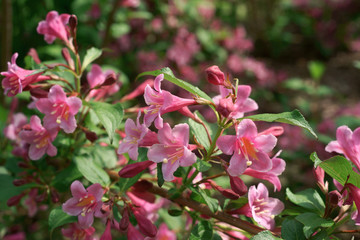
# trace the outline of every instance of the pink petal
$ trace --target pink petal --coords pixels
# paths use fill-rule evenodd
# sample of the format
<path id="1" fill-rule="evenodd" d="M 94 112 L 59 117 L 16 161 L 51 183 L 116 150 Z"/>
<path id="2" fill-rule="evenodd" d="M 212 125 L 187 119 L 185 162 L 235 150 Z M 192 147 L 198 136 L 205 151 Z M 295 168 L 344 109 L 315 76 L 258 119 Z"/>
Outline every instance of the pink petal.
<path id="1" fill-rule="evenodd" d="M 256 155 L 257 159 L 250 159 L 252 162 L 251 166 L 249 167 L 255 170 L 264 172 L 270 170 L 272 167 L 272 162 L 268 155 L 266 153 L 260 152 L 256 152 Z"/>
<path id="2" fill-rule="evenodd" d="M 275 136 L 271 135 L 259 135 L 261 136 L 257 136 L 254 140 L 254 144 L 255 142 L 256 148 L 260 151 L 262 151 L 266 153 L 270 152 L 275 146 L 277 142 L 277 138 Z"/>
<path id="3" fill-rule="evenodd" d="M 173 161 L 175 162 L 170 161 L 169 162 L 165 164 L 165 162 L 162 166 L 163 177 L 165 181 L 172 181 L 174 178 L 173 174 L 177 169 L 179 166 L 179 161 Z"/>
<path id="4" fill-rule="evenodd" d="M 82 100 L 77 97 L 70 97 L 66 100 L 68 107 L 69 105 L 69 110 L 70 114 L 74 115 L 77 114 L 82 105 Z"/>
<path id="5" fill-rule="evenodd" d="M 57 155 L 57 149 L 53 144 L 49 143 L 47 149 L 46 153 L 50 156 L 52 157 Z"/>
<path id="6" fill-rule="evenodd" d="M 237 126 L 236 133 L 237 131 L 236 136 L 239 137 L 245 137 L 252 138 L 257 136 L 257 129 L 255 124 L 252 120 L 248 119 L 245 119 L 240 122 L 241 123 Z"/>
<path id="7" fill-rule="evenodd" d="M 75 130 L 77 126 L 76 120 L 74 116 L 70 115 L 66 121 L 63 117 L 61 120 L 60 127 L 61 128 L 65 131 L 63 132 L 70 134 L 68 133 L 73 133 Z M 55 122 L 56 124 L 56 121 Z"/>
<path id="8" fill-rule="evenodd" d="M 342 147 L 339 143 L 338 141 L 332 141 L 325 147 L 325 151 L 330 152 L 336 152 L 340 154 L 344 154 L 343 148 Z"/>
<path id="9" fill-rule="evenodd" d="M 228 155 L 232 155 L 234 151 L 234 147 L 237 139 L 236 136 L 228 135 L 222 135 L 224 136 L 220 136 L 217 141 L 216 144 L 218 147 L 223 153 Z"/>
<path id="10" fill-rule="evenodd" d="M 31 144 L 29 150 L 29 158 L 32 160 L 38 160 L 45 154 L 46 148 L 47 147 L 38 148 L 37 149 L 36 144 Z"/>
<path id="11" fill-rule="evenodd" d="M 154 144 L 148 151 L 147 155 L 150 161 L 152 161 L 158 163 L 163 161 L 165 157 L 166 159 L 167 157 L 166 150 L 163 144 Z"/>
<path id="12" fill-rule="evenodd" d="M 70 187 L 71 192 L 73 196 L 74 197 L 78 199 L 79 199 L 85 196 L 87 193 L 83 185 L 80 181 L 77 180 L 73 182 Z"/>
<path id="13" fill-rule="evenodd" d="M 37 100 L 35 104 L 38 110 L 42 113 L 47 114 L 51 114 L 51 113 L 54 109 L 53 104 L 55 103 L 50 102 L 50 100 L 46 98 L 42 98 L 42 99 Z"/>
<path id="14" fill-rule="evenodd" d="M 158 138 L 159 142 L 164 144 L 167 145 L 174 145 L 173 141 L 175 140 L 176 142 L 176 139 L 174 138 L 172 130 L 169 124 L 167 123 L 165 123 L 163 127 L 158 132 Z"/>
<path id="15" fill-rule="evenodd" d="M 284 172 L 286 166 L 286 162 L 283 159 L 279 158 L 272 158 L 272 166 L 271 173 L 273 173 L 277 175 L 283 174 L 281 173 Z"/>
<path id="16" fill-rule="evenodd" d="M 89 228 L 93 223 L 94 219 L 93 212 L 88 212 L 90 213 L 86 213 L 85 216 L 79 215 L 78 214 L 78 219 L 79 223 L 82 228 Z"/>
<path id="17" fill-rule="evenodd" d="M 66 95 L 64 91 L 61 86 L 57 85 L 55 85 L 49 89 L 48 99 L 53 103 L 58 103 L 65 102 L 66 100 Z"/>
<path id="18" fill-rule="evenodd" d="M 353 133 L 352 138 L 354 142 L 355 145 L 360 145 L 360 128 L 357 128 Z"/>
<path id="19" fill-rule="evenodd" d="M 241 101 L 245 101 L 250 95 L 251 91 L 251 87 L 247 85 L 240 85 L 238 86 L 237 99 Z"/>
<path id="20" fill-rule="evenodd" d="M 70 215 L 75 216 L 79 215 L 82 211 L 82 209 L 83 207 L 76 206 L 78 203 L 79 202 L 77 198 L 73 197 L 75 198 L 71 198 L 65 202 L 62 206 L 63 211 Z"/>
<path id="21" fill-rule="evenodd" d="M 41 121 L 39 117 L 35 115 L 33 115 L 30 119 L 30 126 L 32 130 L 37 131 L 42 131 L 44 129 L 42 125 L 41 126 Z"/>
<path id="22" fill-rule="evenodd" d="M 172 134 L 174 138 L 173 140 L 175 140 L 181 144 L 185 146 L 187 146 L 189 141 L 189 128 L 188 124 L 179 124 L 175 126 L 172 131 Z"/>
<path id="23" fill-rule="evenodd" d="M 101 199 L 104 193 L 104 191 L 102 187 L 99 183 L 96 183 L 90 186 L 86 189 L 88 193 L 92 194 L 95 197 L 97 201 L 101 201 Z"/>
<path id="24" fill-rule="evenodd" d="M 157 118 L 155 120 L 155 127 L 158 129 L 162 129 L 163 127 L 163 119 L 160 114 L 161 113 L 158 113 Z"/>
<path id="25" fill-rule="evenodd" d="M 161 74 L 157 76 L 154 81 L 154 86 L 155 90 L 157 90 L 159 92 L 163 91 L 161 89 L 161 80 L 162 82 L 164 78 L 164 74 Z"/>
<path id="26" fill-rule="evenodd" d="M 246 160 L 243 155 L 238 155 L 240 154 L 235 153 L 230 160 L 230 164 L 228 170 L 229 175 L 234 176 L 238 176 L 242 174 L 245 170 L 247 167 Z"/>
<path id="27" fill-rule="evenodd" d="M 95 86 L 100 85 L 105 81 L 105 75 L 104 75 L 100 66 L 96 64 L 93 64 L 90 71 L 87 75 L 87 79 L 90 86 L 90 88 L 94 88 Z"/>
<path id="28" fill-rule="evenodd" d="M 181 166 L 185 167 L 190 166 L 195 163 L 197 158 L 195 154 L 191 152 L 188 148 L 184 147 L 184 153 L 183 158 L 182 156 L 179 160 L 180 162 L 180 166 Z"/>

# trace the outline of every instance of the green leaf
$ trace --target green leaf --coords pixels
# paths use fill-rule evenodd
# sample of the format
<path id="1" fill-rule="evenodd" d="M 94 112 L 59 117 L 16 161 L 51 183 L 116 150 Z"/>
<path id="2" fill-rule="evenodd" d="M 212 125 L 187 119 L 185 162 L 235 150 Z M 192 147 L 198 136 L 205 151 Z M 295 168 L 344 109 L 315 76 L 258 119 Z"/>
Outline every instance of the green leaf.
<path id="1" fill-rule="evenodd" d="M 255 235 L 251 238 L 249 239 L 252 240 L 276 240 L 281 238 L 278 238 L 272 235 L 270 231 L 263 231 Z"/>
<path id="2" fill-rule="evenodd" d="M 255 121 L 276 122 L 286 123 L 289 124 L 293 125 L 298 126 L 305 129 L 310 132 L 313 136 L 317 138 L 316 134 L 300 112 L 299 110 L 295 110 L 291 112 L 285 112 L 277 114 L 267 114 L 269 113 L 253 115 L 245 117 L 243 118 L 250 119 L 251 119 Z"/>
<path id="3" fill-rule="evenodd" d="M 49 216 L 49 220 L 48 220 L 50 231 L 52 231 L 56 228 L 63 225 L 68 223 L 77 222 L 78 218 L 75 216 L 68 215 L 67 213 L 63 212 L 62 208 L 61 207 L 57 207 L 50 212 Z"/>
<path id="4" fill-rule="evenodd" d="M 305 240 L 306 238 L 303 232 L 303 224 L 302 224 L 294 219 L 286 218 L 283 222 L 282 224 L 281 233 L 282 238 L 288 240 Z"/>
<path id="5" fill-rule="evenodd" d="M 295 219 L 302 223 L 304 225 L 303 230 L 306 237 L 307 238 L 308 238 L 316 231 L 321 227 L 330 227 L 335 223 L 331 220 L 327 220 L 322 218 L 318 215 L 314 213 L 308 212 L 306 213 L 304 213 L 296 217 Z"/>
<path id="6" fill-rule="evenodd" d="M 110 176 L 106 173 L 107 172 L 97 165 L 89 155 L 82 155 L 78 156 L 75 156 L 74 160 L 78 169 L 86 179 L 92 183 L 99 183 L 103 186 L 108 186 L 110 183 Z"/>
<path id="7" fill-rule="evenodd" d="M 82 71 L 84 71 L 88 65 L 101 56 L 102 52 L 102 50 L 93 47 L 89 49 L 88 49 L 85 55 L 82 65 Z"/>
<path id="8" fill-rule="evenodd" d="M 102 102 L 89 102 L 87 103 L 90 107 L 95 113 L 105 128 L 109 136 L 110 142 L 111 144 L 113 139 L 115 131 L 119 126 L 120 125 L 123 118 L 123 109 L 120 103 L 115 104 L 111 104 Z"/>
<path id="9" fill-rule="evenodd" d="M 203 145 L 205 149 L 209 149 L 210 147 L 210 142 L 206 131 L 203 125 L 200 124 L 189 118 L 188 123 L 190 127 L 191 131 L 195 137 L 198 142 L 202 145 Z M 195 114 L 196 116 L 196 113 Z"/>
<path id="10" fill-rule="evenodd" d="M 318 157 L 316 152 L 314 152 L 310 155 L 310 159 L 314 162 L 314 167 L 318 167 L 318 165 L 322 162 Z"/>
<path id="11" fill-rule="evenodd" d="M 313 189 L 307 189 L 296 194 L 292 193 L 290 189 L 288 187 L 286 190 L 286 194 L 290 201 L 295 204 L 317 213 L 318 214 L 323 214 L 325 207 L 323 200 L 317 191 Z"/>
<path id="12" fill-rule="evenodd" d="M 164 180 L 162 170 L 162 163 L 157 163 L 157 182 L 159 187 L 160 187 L 164 184 Z"/>
<path id="13" fill-rule="evenodd" d="M 182 88 L 195 95 L 203 98 L 209 101 L 213 102 L 211 98 L 204 92 L 197 87 L 189 83 L 175 77 L 173 73 L 170 68 L 166 67 L 159 70 L 151 71 L 144 72 L 138 75 L 136 79 L 137 79 L 143 76 L 149 75 L 153 76 L 157 76 L 161 74 L 164 74 L 164 79 L 169 81 Z"/>
<path id="14" fill-rule="evenodd" d="M 55 177 L 51 183 L 51 185 L 61 192 L 64 192 L 69 190 L 69 187 L 73 181 L 82 177 L 83 176 L 80 172 L 77 167 L 74 163 L 72 163 L 65 169 L 64 169 L 55 175 Z"/>
<path id="15" fill-rule="evenodd" d="M 200 221 L 199 223 L 195 225 L 192 231 L 189 239 L 192 240 L 207 240 L 212 239 L 213 235 L 213 228 L 210 222 L 206 221 Z"/>
<path id="16" fill-rule="evenodd" d="M 218 200 L 213 198 L 209 196 L 208 195 L 206 191 L 202 189 L 198 189 L 191 187 L 190 188 L 192 191 L 191 196 L 190 194 L 191 199 L 207 205 L 211 211 L 215 213 L 217 210 L 218 212 L 219 205 Z"/>
<path id="17" fill-rule="evenodd" d="M 169 209 L 168 211 L 169 215 L 174 217 L 179 216 L 181 216 L 183 212 L 182 210 L 176 209 Z"/>
<path id="18" fill-rule="evenodd" d="M 360 175 L 353 171 L 351 163 L 345 158 L 341 156 L 335 156 L 331 158 L 321 162 L 318 166 L 322 168 L 328 174 L 333 178 L 339 182 L 340 184 L 344 185 L 348 177 L 349 177 L 348 182 L 360 188 Z"/>
<path id="19" fill-rule="evenodd" d="M 195 168 L 200 172 L 205 172 L 209 170 L 212 166 L 209 162 L 203 161 L 199 159 L 198 158 L 195 164 Z"/>
<path id="20" fill-rule="evenodd" d="M 312 78 L 318 81 L 323 75 L 325 71 L 325 65 L 323 63 L 316 61 L 311 61 L 308 65 L 308 67 L 310 74 Z"/>

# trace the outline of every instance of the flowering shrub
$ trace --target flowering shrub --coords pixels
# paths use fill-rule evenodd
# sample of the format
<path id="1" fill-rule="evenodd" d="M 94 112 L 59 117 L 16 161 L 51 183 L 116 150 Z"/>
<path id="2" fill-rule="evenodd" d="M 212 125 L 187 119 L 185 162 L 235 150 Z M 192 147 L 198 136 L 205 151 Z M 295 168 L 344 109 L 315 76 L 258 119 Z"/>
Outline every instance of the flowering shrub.
<path id="1" fill-rule="evenodd" d="M 283 190 L 279 176 L 286 170 L 286 161 L 280 158 L 281 152 L 273 152 L 279 137 L 286 127 L 273 126 L 259 132 L 257 124 L 277 122 L 304 129 L 315 138 L 317 135 L 299 111 L 276 113 L 252 114 L 260 106 L 250 97 L 252 88 L 224 74 L 217 65 L 203 70 L 209 86 L 217 88 L 220 95 L 210 97 L 211 90 L 199 88 L 174 76 L 170 68 L 152 69 L 138 75 L 138 87 L 116 99 L 121 85 L 116 72 L 103 70 L 101 66 L 93 62 L 103 54 L 102 50 L 92 47 L 83 56 L 80 52 L 81 43 L 77 41 L 78 21 L 76 16 L 52 11 L 39 23 L 37 31 L 51 45 L 55 40 L 65 45 L 61 52 L 63 59 L 49 64 L 41 62 L 34 49 L 31 54 L 34 68 L 29 70 L 18 67 L 15 62 L 18 54 L 14 54 L 2 81 L 5 94 L 12 98 L 28 92 L 32 102 L 29 107 L 35 109 L 28 123 L 26 115 L 15 113 L 17 107 L 12 107 L 4 134 L 15 157 L 9 158 L 0 175 L 2 181 L 1 198 L 7 205 L 2 216 L 4 228 L 3 239 L 24 239 L 28 236 L 39 239 L 62 238 L 57 232 L 70 239 L 174 239 L 178 238 L 201 239 L 324 239 L 331 237 L 344 226 L 353 227 L 349 221 L 359 224 L 360 216 L 354 205 L 359 208 L 360 180 L 358 165 L 359 144 L 358 129 L 353 132 L 344 125 L 337 130 L 337 141 L 330 142 L 325 151 L 343 154 L 323 161 L 314 152 L 310 157 L 314 164 L 314 172 L 321 194 L 315 188 L 293 193 L 290 188 L 286 189 L 287 202 L 269 196 L 269 185 L 275 192 Z M 183 28 L 178 31 L 174 45 L 167 53 L 167 57 L 181 67 L 185 67 L 199 48 L 192 33 Z M 234 38 L 225 40 L 225 48 L 234 48 L 240 52 L 253 47 L 244 37 L 244 31 L 236 28 Z M 182 97 L 162 86 L 166 81 L 187 92 L 187 97 Z M 21 218 L 26 218 L 31 227 L 22 226 L 11 228 Z M 257 69 L 260 64 L 248 58 L 245 65 L 250 69 Z M 337 189 L 331 190 L 325 178 L 325 172 L 332 178 Z M 200 113 L 212 110 L 216 120 L 212 122 Z M 138 1 L 123 1 L 124 6 L 138 6 Z M 141 83 L 143 76 L 156 77 Z M 257 184 L 246 180 L 246 176 L 256 180 Z M 203 9 L 202 14 L 207 15 L 212 13 Z M 41 228 L 46 221 L 49 229 Z M 262 71 L 258 71 L 260 81 Z M 172 114 L 178 118 L 168 118 Z"/>

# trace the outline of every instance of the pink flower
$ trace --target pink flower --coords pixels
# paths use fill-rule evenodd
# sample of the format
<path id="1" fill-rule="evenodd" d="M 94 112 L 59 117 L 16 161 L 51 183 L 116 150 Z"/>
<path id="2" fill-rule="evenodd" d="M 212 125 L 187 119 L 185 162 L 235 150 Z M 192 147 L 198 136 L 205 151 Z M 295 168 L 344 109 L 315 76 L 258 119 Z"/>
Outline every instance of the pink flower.
<path id="1" fill-rule="evenodd" d="M 37 32 L 44 35 L 44 38 L 47 43 L 50 44 L 57 38 L 61 39 L 62 40 L 67 44 L 69 43 L 69 31 L 68 26 L 65 25 L 69 22 L 70 15 L 68 14 L 64 14 L 58 15 L 58 11 L 51 11 L 47 14 L 46 19 L 47 20 L 40 21 L 37 27 Z"/>
<path id="2" fill-rule="evenodd" d="M 353 200 L 354 201 L 357 208 L 357 212 L 352 216 L 352 218 L 355 222 L 356 225 L 360 225 L 360 193 L 360 189 L 358 188 L 354 185 L 349 183 L 349 184 L 345 185 L 347 186 L 349 190 L 349 194 L 350 196 Z"/>
<path id="3" fill-rule="evenodd" d="M 337 141 L 332 141 L 326 146 L 325 150 L 328 152 L 336 152 L 340 154 L 342 154 L 348 159 L 353 162 L 353 163 L 360 171 L 360 128 L 357 128 L 353 133 L 350 128 L 346 126 L 342 126 L 337 129 L 336 134 Z"/>
<path id="4" fill-rule="evenodd" d="M 69 227 L 70 228 L 63 228 L 61 229 L 62 235 L 71 239 L 78 240 L 93 240 L 96 238 L 92 237 L 92 236 L 95 231 L 95 228 L 91 227 L 87 228 L 83 228 L 77 223 L 71 223 Z"/>
<path id="5" fill-rule="evenodd" d="M 256 170 L 249 168 L 246 169 L 243 174 L 251 176 L 260 179 L 266 180 L 273 184 L 274 186 L 274 191 L 280 191 L 282 186 L 278 176 L 282 174 L 282 173 L 285 169 L 286 164 L 284 160 L 280 158 L 276 157 L 280 154 L 280 152 L 277 154 L 271 159 L 272 163 L 272 167 L 269 171 L 265 172 L 256 171 Z"/>
<path id="6" fill-rule="evenodd" d="M 238 88 L 237 96 L 234 96 L 231 89 L 228 89 L 223 86 L 219 86 L 220 95 L 213 98 L 214 103 L 217 105 L 217 110 L 226 117 L 234 119 L 240 118 L 244 116 L 244 113 L 253 111 L 258 109 L 258 105 L 253 99 L 249 98 L 251 91 L 251 87 L 247 85 L 239 85 Z"/>
<path id="7" fill-rule="evenodd" d="M 196 162 L 196 155 L 190 151 L 188 147 L 189 135 L 189 126 L 186 124 L 180 124 L 176 125 L 172 130 L 169 124 L 166 123 L 163 128 L 158 131 L 158 136 L 159 144 L 154 144 L 149 150 L 147 155 L 150 160 L 157 163 L 163 162 L 162 171 L 164 176 L 164 180 L 168 181 L 172 181 L 174 178 L 173 174 L 179 166 L 190 166 Z"/>
<path id="8" fill-rule="evenodd" d="M 6 127 L 4 129 L 4 136 L 11 140 L 20 142 L 21 141 L 19 138 L 19 134 L 22 128 L 26 123 L 27 125 L 27 117 L 22 113 L 15 113 L 11 118 L 10 124 Z"/>
<path id="9" fill-rule="evenodd" d="M 90 100 L 91 98 L 95 98 L 95 100 L 98 100 L 104 98 L 105 96 L 109 96 L 114 94 L 119 91 L 120 88 L 117 82 L 106 86 L 102 86 L 104 83 L 107 77 L 111 74 L 115 75 L 113 71 L 112 70 L 108 70 L 105 72 L 103 72 L 100 66 L 96 64 L 93 64 L 91 69 L 89 73 L 87 74 L 87 78 L 90 88 L 99 88 L 97 89 L 92 89 L 88 95 L 87 94 L 86 100 Z"/>
<path id="10" fill-rule="evenodd" d="M 196 101 L 192 99 L 187 99 L 181 98 L 171 94 L 170 92 L 161 89 L 161 82 L 164 78 L 164 74 L 161 74 L 155 78 L 154 86 L 155 90 L 148 85 L 146 86 L 144 95 L 145 101 L 150 107 L 143 112 L 145 112 L 144 121 L 146 126 L 150 126 L 153 121 L 155 121 L 155 127 L 160 130 L 163 126 L 163 120 L 161 115 L 169 112 L 176 111 L 186 106 L 191 105 L 196 103 Z"/>
<path id="11" fill-rule="evenodd" d="M 243 173 L 248 166 L 254 170 L 264 172 L 269 171 L 272 167 L 272 162 L 267 153 L 271 151 L 275 146 L 277 141 L 276 137 L 270 134 L 268 135 L 259 135 L 255 124 L 252 120 L 248 119 L 243 119 L 236 127 L 236 136 L 228 135 L 220 136 L 217 141 L 217 145 L 224 154 L 230 155 L 234 154 L 230 160 L 230 164 L 228 170 L 229 175 L 233 176 L 237 176 Z"/>
<path id="12" fill-rule="evenodd" d="M 40 112 L 45 113 L 44 121 L 44 125 L 49 129 L 60 127 L 67 133 L 71 133 L 75 130 L 77 125 L 76 123 L 75 114 L 77 114 L 79 110 L 82 105 L 82 101 L 76 97 L 71 97 L 67 98 L 66 95 L 61 86 L 55 85 L 49 90 L 48 98 L 44 98 L 40 99 L 36 102 L 36 106 Z"/>
<path id="13" fill-rule="evenodd" d="M 104 192 L 100 184 L 96 183 L 90 186 L 85 190 L 85 189 L 81 182 L 76 180 L 71 185 L 71 190 L 73 197 L 68 200 L 64 203 L 62 207 L 64 212 L 68 213 L 69 215 L 78 216 L 79 225 L 83 228 L 89 228 L 93 224 L 94 216 L 99 217 L 104 217 L 100 210 L 103 204 L 101 200 L 102 196 L 103 196 Z"/>
<path id="14" fill-rule="evenodd" d="M 274 216 L 282 212 L 284 208 L 284 204 L 279 200 L 274 198 L 268 197 L 268 191 L 264 184 L 259 183 L 258 188 L 251 186 L 249 190 L 248 196 L 249 204 L 254 220 L 259 224 L 267 229 L 274 229 L 275 225 Z"/>
<path id="15" fill-rule="evenodd" d="M 30 126 L 31 130 L 24 130 L 19 133 L 20 137 L 26 143 L 30 144 L 29 152 L 29 156 L 31 160 L 39 160 L 46 152 L 50 156 L 55 156 L 57 153 L 57 149 L 52 143 L 57 136 L 58 130 L 56 129 L 51 129 L 51 130 L 44 128 L 41 124 L 41 119 L 37 116 L 32 116 L 30 120 Z"/>
<path id="16" fill-rule="evenodd" d="M 24 88 L 30 84 L 40 81 L 46 80 L 50 78 L 47 76 L 39 76 L 43 73 L 41 72 L 34 74 L 33 73 L 37 70 L 27 70 L 20 67 L 16 65 L 16 60 L 18 56 L 18 53 L 14 53 L 11 59 L 11 64 L 9 61 L 8 64 L 8 71 L 6 72 L 1 72 L 0 74 L 4 76 L 5 77 L 2 81 L 2 86 L 4 89 L 4 94 L 11 97 L 16 95 L 24 90 Z"/>
<path id="17" fill-rule="evenodd" d="M 134 121 L 130 118 L 126 120 L 125 124 L 125 128 L 126 136 L 123 140 L 119 146 L 118 150 L 118 154 L 122 154 L 126 152 L 128 152 L 129 156 L 132 160 L 137 160 L 138 156 L 138 147 L 143 145 L 146 141 L 153 141 L 153 144 L 158 143 L 156 137 L 156 133 L 153 132 L 148 129 L 145 125 L 146 124 L 140 124 L 139 119 L 141 115 L 141 114 L 140 110 L 138 113 L 136 126 Z"/>

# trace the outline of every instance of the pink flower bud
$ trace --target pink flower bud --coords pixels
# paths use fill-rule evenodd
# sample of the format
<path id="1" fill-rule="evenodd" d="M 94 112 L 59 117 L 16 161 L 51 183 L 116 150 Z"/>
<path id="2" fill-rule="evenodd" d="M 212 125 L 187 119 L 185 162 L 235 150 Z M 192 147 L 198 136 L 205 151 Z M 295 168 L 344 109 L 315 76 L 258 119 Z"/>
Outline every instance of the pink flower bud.
<path id="1" fill-rule="evenodd" d="M 243 182 L 241 178 L 235 176 L 235 177 L 229 175 L 231 188 L 232 190 L 241 196 L 247 193 L 247 187 L 244 182 Z"/>
<path id="2" fill-rule="evenodd" d="M 71 56 L 69 50 L 67 48 L 63 48 L 62 51 L 62 55 L 65 60 L 71 69 L 75 69 L 75 66 L 74 61 Z"/>
<path id="3" fill-rule="evenodd" d="M 123 178 L 131 178 L 135 176 L 153 164 L 153 162 L 148 160 L 147 161 L 134 163 L 132 164 L 127 165 L 122 169 L 119 172 L 119 176 Z"/>
<path id="4" fill-rule="evenodd" d="M 133 185 L 133 189 L 136 191 L 140 192 L 144 192 L 152 188 L 153 184 L 150 182 L 145 180 L 141 180 L 139 181 Z"/>
<path id="5" fill-rule="evenodd" d="M 231 98 L 224 98 L 226 99 L 221 99 L 220 98 L 219 103 L 216 108 L 216 109 L 219 113 L 225 117 L 228 117 L 231 112 L 235 111 L 235 107 L 233 102 Z"/>
<path id="6" fill-rule="evenodd" d="M 117 82 L 116 81 L 117 77 L 116 74 L 112 72 L 111 74 L 110 72 L 110 74 L 106 76 L 104 83 L 103 82 L 102 86 L 109 86 Z"/>
<path id="7" fill-rule="evenodd" d="M 205 71 L 207 75 L 207 79 L 209 83 L 216 85 L 224 85 L 225 80 L 225 76 L 223 72 L 220 70 L 218 66 L 214 65 L 206 69 Z"/>
<path id="8" fill-rule="evenodd" d="M 122 219 L 120 221 L 119 226 L 120 230 L 125 231 L 128 229 L 129 223 L 129 214 L 127 206 L 124 210 L 124 211 L 122 215 Z"/>
<path id="9" fill-rule="evenodd" d="M 28 183 L 28 181 L 24 179 L 16 179 L 14 180 L 13 181 L 13 185 L 16 186 L 21 186 L 27 183 Z"/>
<path id="10" fill-rule="evenodd" d="M 14 196 L 9 199 L 8 198 L 7 204 L 9 207 L 17 205 L 20 201 L 24 195 L 24 193 L 21 193 L 21 194 Z"/>
<path id="11" fill-rule="evenodd" d="M 41 98 L 47 98 L 48 96 L 48 92 L 41 88 L 37 87 L 33 88 L 31 88 L 30 91 L 31 96 L 32 96 L 38 99 Z"/>
<path id="12" fill-rule="evenodd" d="M 218 191 L 224 196 L 227 198 L 234 200 L 238 199 L 239 197 L 239 195 L 235 193 L 235 192 L 230 189 L 225 189 L 218 185 L 213 181 L 211 180 L 207 180 L 208 184 L 209 182 L 210 184 L 214 189 Z"/>
<path id="13" fill-rule="evenodd" d="M 69 23 L 70 29 L 72 35 L 75 36 L 76 29 L 78 22 L 76 15 L 71 15 L 69 19 Z"/>
<path id="14" fill-rule="evenodd" d="M 134 225 L 129 224 L 127 234 L 127 239 L 130 240 L 142 240 L 146 238 L 133 226 Z"/>
<path id="15" fill-rule="evenodd" d="M 112 240 L 111 231 L 111 222 L 112 221 L 108 220 L 106 226 L 106 228 L 100 239 L 101 240 Z"/>
<path id="16" fill-rule="evenodd" d="M 37 51 L 35 50 L 37 49 L 31 48 L 28 53 L 28 55 L 32 57 L 34 59 L 35 63 L 39 64 L 41 63 L 41 59 L 40 61 Z"/>
<path id="17" fill-rule="evenodd" d="M 155 225 L 142 214 L 139 211 L 135 210 L 133 212 L 138 224 L 139 228 L 140 231 L 145 235 L 151 237 L 155 237 L 157 233 L 157 229 Z"/>
<path id="18" fill-rule="evenodd" d="M 283 134 L 284 132 L 284 128 L 280 126 L 274 126 L 276 127 L 271 127 L 268 129 L 259 133 L 259 135 L 266 135 L 270 134 L 274 136 L 279 136 Z"/>
<path id="19" fill-rule="evenodd" d="M 340 193 L 336 190 L 332 190 L 334 191 L 329 192 L 328 197 L 328 201 L 331 207 L 337 207 L 339 202 L 342 197 Z"/>
<path id="20" fill-rule="evenodd" d="M 55 203 L 59 202 L 59 198 L 60 198 L 58 193 L 55 189 L 51 189 L 50 192 L 52 202 Z"/>
<path id="21" fill-rule="evenodd" d="M 126 95 L 119 101 L 122 102 L 127 101 L 135 98 L 136 97 L 141 95 L 144 94 L 145 88 L 148 84 L 151 87 L 155 86 L 154 85 L 154 80 L 152 79 L 148 79 L 141 84 L 132 92 L 127 95 Z"/>

